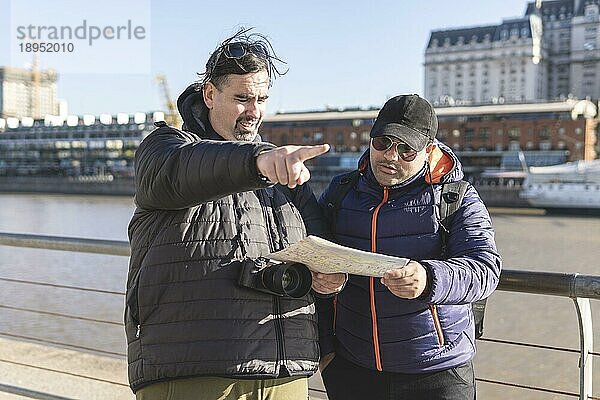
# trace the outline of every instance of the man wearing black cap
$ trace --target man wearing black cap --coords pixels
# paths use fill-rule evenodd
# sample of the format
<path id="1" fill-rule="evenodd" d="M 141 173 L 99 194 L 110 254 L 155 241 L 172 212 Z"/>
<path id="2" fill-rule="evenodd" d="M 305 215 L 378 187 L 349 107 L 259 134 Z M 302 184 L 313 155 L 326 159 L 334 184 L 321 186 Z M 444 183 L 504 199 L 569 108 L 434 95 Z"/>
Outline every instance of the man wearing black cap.
<path id="1" fill-rule="evenodd" d="M 471 400 L 476 397 L 472 359 L 475 353 L 474 319 L 470 304 L 490 295 L 497 286 L 501 267 L 501 260 L 496 248 L 489 214 L 474 188 L 467 184 L 461 203 L 449 219 L 440 220 L 442 201 L 443 186 L 461 181 L 463 175 L 459 161 L 450 149 L 435 140 L 438 124 L 434 109 L 426 100 L 416 95 L 400 95 L 386 102 L 372 128 L 370 147 L 360 159 L 357 171 L 334 178 L 319 200 L 329 219 L 333 240 L 345 246 L 409 259 L 408 264 L 388 271 L 382 277 L 350 276 L 344 289 L 332 299 L 318 301 L 322 377 L 331 400 L 376 399 L 436 400 Z"/>

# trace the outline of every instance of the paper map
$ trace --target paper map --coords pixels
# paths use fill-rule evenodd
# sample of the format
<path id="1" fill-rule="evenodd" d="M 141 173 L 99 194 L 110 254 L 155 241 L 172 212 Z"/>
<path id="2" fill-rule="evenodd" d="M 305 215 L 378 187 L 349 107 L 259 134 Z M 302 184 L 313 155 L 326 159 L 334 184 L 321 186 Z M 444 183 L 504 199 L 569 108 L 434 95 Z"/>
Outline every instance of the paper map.
<path id="1" fill-rule="evenodd" d="M 303 263 L 315 272 L 330 273 L 335 273 L 339 272 L 365 276 L 382 277 L 386 271 L 404 266 L 408 263 L 408 259 L 367 252 L 346 247 L 333 243 L 316 236 L 309 236 L 283 250 L 269 254 L 269 258 L 280 261 Z"/>

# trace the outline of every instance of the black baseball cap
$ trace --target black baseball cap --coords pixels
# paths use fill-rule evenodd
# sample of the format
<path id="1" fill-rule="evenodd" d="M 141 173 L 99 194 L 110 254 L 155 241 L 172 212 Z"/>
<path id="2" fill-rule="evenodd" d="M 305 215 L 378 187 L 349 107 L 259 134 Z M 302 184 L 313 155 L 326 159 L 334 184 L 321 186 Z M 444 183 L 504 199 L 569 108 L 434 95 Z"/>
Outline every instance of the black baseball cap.
<path id="1" fill-rule="evenodd" d="M 401 140 L 417 151 L 423 150 L 428 143 L 434 140 L 438 127 L 438 120 L 432 105 L 425 99 L 415 94 L 396 96 L 388 100 L 380 111 L 370 133 L 371 138 L 379 136 L 392 136 Z"/>

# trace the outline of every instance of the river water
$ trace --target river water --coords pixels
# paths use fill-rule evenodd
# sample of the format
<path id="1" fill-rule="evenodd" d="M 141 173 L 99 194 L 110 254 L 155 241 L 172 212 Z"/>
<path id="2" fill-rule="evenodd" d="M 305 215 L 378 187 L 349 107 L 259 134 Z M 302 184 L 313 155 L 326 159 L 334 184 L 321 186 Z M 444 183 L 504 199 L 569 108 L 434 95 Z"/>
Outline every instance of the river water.
<path id="1" fill-rule="evenodd" d="M 58 344 L 62 343 L 112 353 L 123 354 L 126 348 L 122 325 L 123 295 L 37 285 L 17 281 L 41 282 L 56 285 L 73 286 L 113 292 L 124 292 L 127 272 L 127 258 L 0 246 L 0 333 L 9 337 L 34 338 Z M 600 276 L 600 217 L 545 215 L 541 212 L 518 209 L 491 209 L 498 244 L 506 269 L 582 273 Z M 0 232 L 24 233 L 120 240 L 127 240 L 127 226 L 134 207 L 131 198 L 119 197 L 13 194 L 0 194 Z M 577 318 L 572 300 L 565 298 L 501 292 L 496 292 L 488 302 L 485 325 L 485 337 L 576 349 L 579 345 Z M 578 392 L 578 354 L 479 342 L 476 363 L 477 377 L 547 387 L 560 391 Z M 527 390 L 518 390 L 493 384 L 479 383 L 479 399 L 565 399 L 570 397 Z M 595 352 L 600 350 L 600 303 L 592 301 L 595 329 Z M 597 357 L 594 377 L 597 397 L 600 392 L 600 365 Z M 54 315 L 41 314 L 23 309 L 50 312 Z M 74 316 L 81 319 L 69 318 L 61 315 Z"/>

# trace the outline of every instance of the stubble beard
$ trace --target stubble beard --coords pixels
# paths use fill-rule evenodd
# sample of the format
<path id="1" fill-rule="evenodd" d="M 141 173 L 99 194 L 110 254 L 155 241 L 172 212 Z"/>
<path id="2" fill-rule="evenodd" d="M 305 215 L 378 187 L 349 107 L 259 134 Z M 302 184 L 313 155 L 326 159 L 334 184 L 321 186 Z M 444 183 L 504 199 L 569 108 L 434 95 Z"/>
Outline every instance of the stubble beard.
<path id="1" fill-rule="evenodd" d="M 401 183 L 405 181 L 410 178 L 410 172 L 403 165 L 399 164 L 394 164 L 394 168 L 396 169 L 396 173 L 392 175 L 382 172 L 378 170 L 379 162 L 377 162 L 374 168 L 372 167 L 373 173 L 377 181 L 383 186 L 393 186 Z M 386 164 L 393 164 L 391 163 L 383 163 Z"/>
<path id="2" fill-rule="evenodd" d="M 257 135 L 257 130 L 253 131 L 242 131 L 236 128 L 234 132 L 234 136 L 236 140 L 241 141 L 246 141 L 250 142 L 254 140 Z"/>
<path id="3" fill-rule="evenodd" d="M 245 118 L 241 118 L 236 121 L 236 123 L 233 134 L 236 140 L 242 141 L 246 141 L 250 142 L 254 140 L 258 133 L 258 129 L 260 125 L 260 121 L 255 124 L 256 128 L 252 130 L 244 130 L 240 127 L 240 123 L 247 121 Z"/>

